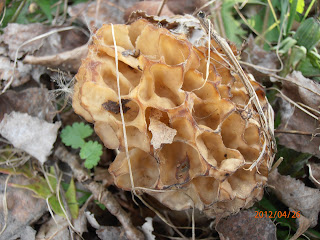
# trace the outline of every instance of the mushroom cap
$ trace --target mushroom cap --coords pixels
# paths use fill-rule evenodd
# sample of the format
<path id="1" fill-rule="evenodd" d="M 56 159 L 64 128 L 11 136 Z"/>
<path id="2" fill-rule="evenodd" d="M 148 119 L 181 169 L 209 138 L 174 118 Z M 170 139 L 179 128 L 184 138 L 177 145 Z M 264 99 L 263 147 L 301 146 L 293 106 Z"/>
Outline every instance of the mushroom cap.
<path id="1" fill-rule="evenodd" d="M 106 24 L 96 32 L 87 56 L 83 61 L 76 78 L 76 83 L 73 98 L 74 111 L 95 125 L 95 130 L 107 148 L 121 150 L 109 169 L 117 186 L 126 190 L 132 190 L 128 162 L 130 160 L 134 187 L 141 192 L 148 193 L 173 210 L 181 210 L 195 207 L 206 212 L 209 216 L 228 215 L 253 205 L 254 201 L 261 200 L 267 179 L 270 151 L 264 153 L 263 148 L 266 136 L 262 132 L 258 113 L 252 104 L 249 96 L 237 73 L 232 71 L 226 61 L 222 59 L 221 50 L 214 41 L 211 41 L 216 50 L 210 49 L 210 58 L 208 63 L 208 49 L 205 44 L 200 45 L 191 44 L 186 34 L 178 34 L 153 24 L 144 19 L 140 19 L 128 25 L 114 25 L 114 35 L 117 47 L 118 70 L 115 63 L 115 51 L 112 32 L 112 25 Z M 252 79 L 251 83 L 258 96 L 262 109 L 267 109 L 267 103 L 262 86 Z M 120 110 L 122 104 L 129 155 L 128 161 L 125 151 L 125 141 Z M 119 75 L 121 104 L 117 92 L 117 70 Z M 250 165 L 260 157 L 260 161 L 256 168 L 249 170 Z M 236 48 L 231 44 L 232 51 L 237 54 Z"/>

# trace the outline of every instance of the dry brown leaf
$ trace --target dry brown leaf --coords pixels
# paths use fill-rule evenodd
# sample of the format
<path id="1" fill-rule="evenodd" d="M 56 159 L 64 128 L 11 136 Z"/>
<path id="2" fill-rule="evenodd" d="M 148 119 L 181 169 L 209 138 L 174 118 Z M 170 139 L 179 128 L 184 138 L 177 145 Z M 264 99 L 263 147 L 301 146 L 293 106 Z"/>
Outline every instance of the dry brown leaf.
<path id="1" fill-rule="evenodd" d="M 27 41 L 31 39 L 48 31 L 49 27 L 39 23 L 29 24 L 27 25 L 14 23 L 10 23 L 3 31 L 4 31 L 0 38 L 0 42 L 2 42 L 6 44 L 8 48 L 8 54 L 11 60 L 14 60 L 16 52 L 21 45 Z M 20 48 L 17 57 L 20 58 L 27 53 L 32 54 L 37 50 L 38 50 L 43 46 L 45 39 L 41 39 L 32 42 Z M 56 39 L 51 38 L 50 40 L 53 40 L 53 43 L 56 43 Z"/>
<path id="2" fill-rule="evenodd" d="M 124 23 L 123 17 L 125 9 L 130 7 L 139 0 L 101 0 L 99 5 L 97 7 L 97 0 L 89 3 L 82 3 L 72 6 L 68 8 L 68 13 L 72 18 L 76 18 L 86 25 L 92 29 L 99 28 L 105 23 Z"/>
<path id="3" fill-rule="evenodd" d="M 69 51 L 67 51 L 53 55 L 41 56 L 36 56 L 28 55 L 24 58 L 23 62 L 29 64 L 37 65 L 41 65 L 52 68 L 58 68 L 61 70 L 65 71 L 76 72 L 80 66 L 81 64 L 81 59 L 83 59 L 86 55 L 88 51 L 88 45 L 86 44 L 82 46 Z"/>
<path id="4" fill-rule="evenodd" d="M 301 211 L 301 214 L 310 219 L 311 223 L 311 228 L 317 225 L 319 210 L 320 212 L 320 190 L 316 189 L 305 186 L 305 184 L 299 180 L 294 179 L 289 176 L 280 175 L 276 168 L 269 176 L 268 183 L 272 188 L 279 200 L 280 200 L 290 208 L 296 211 Z"/>
<path id="5" fill-rule="evenodd" d="M 254 240 L 258 239 L 263 240 L 276 240 L 276 227 L 273 223 L 269 218 L 255 218 L 256 213 L 252 210 L 247 210 L 241 211 L 238 214 L 230 216 L 225 219 L 221 219 L 216 226 L 216 230 L 218 231 L 219 235 L 222 240 L 240 240 L 244 239 L 249 240 Z"/>
<path id="6" fill-rule="evenodd" d="M 5 231 L 1 234 L 0 239 L 3 240 L 13 239 L 17 239 L 23 235 L 32 237 L 32 230 L 28 226 L 34 223 L 47 211 L 47 207 L 46 202 L 42 199 L 37 198 L 33 197 L 33 192 L 22 189 L 8 187 L 6 196 L 8 209 L 8 214 L 7 225 Z M 4 196 L 4 191 L 5 181 L 8 175 L 0 175 L 0 216 L 1 230 L 5 223 L 4 216 L 4 208 L 2 203 Z M 11 176 L 9 180 L 10 183 L 25 185 L 30 183 L 27 179 L 21 176 Z"/>
<path id="7" fill-rule="evenodd" d="M 152 136 L 151 143 L 155 149 L 159 149 L 161 146 L 161 144 L 170 144 L 172 143 L 174 138 L 177 133 L 177 131 L 167 126 L 163 123 L 155 118 L 150 118 L 150 122 L 149 129 L 152 133 Z"/>
<path id="8" fill-rule="evenodd" d="M 136 3 L 131 7 L 127 9 L 126 10 L 124 16 L 125 21 L 127 21 L 129 17 L 132 12 L 140 10 L 145 12 L 149 15 L 157 15 L 158 10 L 162 3 L 162 1 L 145 1 L 141 2 L 138 2 Z M 168 4 L 165 4 L 161 12 L 161 15 L 159 16 L 173 16 L 174 14 L 175 13 L 171 12 L 167 5 Z"/>
<path id="9" fill-rule="evenodd" d="M 14 147 L 21 149 L 25 151 L 43 163 L 47 160 L 47 156 L 49 156 L 52 148 L 57 136 L 57 132 L 61 125 L 61 123 L 57 122 L 54 124 L 49 123 L 36 117 L 32 117 L 26 113 L 12 112 L 10 114 L 6 114 L 0 124 L 0 131 L 1 135 L 11 142 Z"/>
<path id="10" fill-rule="evenodd" d="M 251 34 L 247 40 L 247 43 L 245 49 L 241 52 L 241 57 L 243 61 L 257 66 L 257 68 L 246 65 L 242 65 L 255 77 L 256 80 L 261 82 L 264 81 L 268 81 L 269 79 L 269 74 L 273 72 L 271 71 L 266 70 L 269 69 L 275 69 L 279 68 L 280 63 L 275 53 L 270 51 L 268 52 L 264 50 L 256 44 L 252 35 Z M 259 68 L 259 67 L 263 67 L 264 69 Z"/>
<path id="11" fill-rule="evenodd" d="M 0 95 L 0 122 L 6 113 L 8 114 L 13 111 L 24 113 L 28 113 L 29 115 L 43 119 L 51 123 L 55 115 L 56 110 L 52 103 L 50 99 L 49 92 L 46 88 L 29 88 L 19 92 L 17 92 L 10 90 L 6 91 L 4 94 Z"/>
<path id="12" fill-rule="evenodd" d="M 299 236 L 301 236 L 310 226 L 310 220 L 302 215 L 301 214 L 300 218 L 297 218 L 296 220 L 298 227 L 297 231 L 296 232 L 293 237 L 290 238 L 290 240 L 295 240 L 299 238 Z"/>
<path id="13" fill-rule="evenodd" d="M 318 163 L 310 163 L 309 165 L 308 163 L 309 171 L 309 178 L 315 185 L 319 190 L 320 188 L 320 164 Z"/>
<path id="14" fill-rule="evenodd" d="M 293 72 L 288 78 L 292 80 L 293 83 L 286 81 L 283 82 L 283 86 L 282 90 L 283 94 L 290 98 L 292 100 L 297 103 L 299 102 L 319 110 L 320 100 L 319 96 L 320 92 L 320 88 L 318 84 L 309 79 L 303 77 L 300 72 Z M 284 100 L 280 103 L 282 110 L 281 112 L 282 120 L 281 124 L 278 129 L 281 130 L 292 130 L 312 133 L 316 133 L 319 126 L 319 122 L 296 107 L 293 109 L 289 102 Z M 320 143 L 320 138 L 314 138 L 307 136 L 296 134 L 280 134 L 277 136 L 280 144 L 295 150 L 299 152 L 304 152 L 312 154 L 320 157 L 319 147 Z M 289 112 L 283 112 L 283 109 L 290 109 L 295 110 L 294 111 L 293 115 L 287 114 Z M 317 93 L 317 95 L 304 88 L 306 87 Z M 301 86 L 297 86 L 298 83 Z"/>

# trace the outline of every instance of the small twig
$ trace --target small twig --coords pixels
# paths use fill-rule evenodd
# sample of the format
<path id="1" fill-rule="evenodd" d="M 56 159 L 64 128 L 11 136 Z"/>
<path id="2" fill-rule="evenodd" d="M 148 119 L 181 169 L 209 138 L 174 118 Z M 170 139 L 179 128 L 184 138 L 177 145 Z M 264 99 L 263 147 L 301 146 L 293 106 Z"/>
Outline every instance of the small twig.
<path id="1" fill-rule="evenodd" d="M 70 166 L 76 179 L 92 192 L 94 198 L 104 205 L 105 205 L 109 212 L 115 216 L 119 221 L 122 225 L 126 233 L 127 239 L 144 239 L 143 233 L 139 231 L 134 226 L 130 218 L 128 213 L 122 209 L 120 205 L 109 191 L 102 186 L 102 184 L 96 182 L 91 179 L 88 173 L 84 168 L 80 166 L 76 156 L 68 152 L 66 148 L 60 145 L 55 152 L 55 156 Z"/>
<path id="2" fill-rule="evenodd" d="M 306 132 L 294 130 L 280 130 L 276 129 L 274 132 L 276 133 L 274 134 L 292 134 L 301 135 L 313 137 L 320 137 L 320 135 L 317 135 L 310 132 Z"/>
<path id="3" fill-rule="evenodd" d="M 157 11 L 157 12 L 156 16 L 160 16 L 161 13 L 165 4 L 166 4 L 167 0 L 162 0 L 162 1 Z"/>

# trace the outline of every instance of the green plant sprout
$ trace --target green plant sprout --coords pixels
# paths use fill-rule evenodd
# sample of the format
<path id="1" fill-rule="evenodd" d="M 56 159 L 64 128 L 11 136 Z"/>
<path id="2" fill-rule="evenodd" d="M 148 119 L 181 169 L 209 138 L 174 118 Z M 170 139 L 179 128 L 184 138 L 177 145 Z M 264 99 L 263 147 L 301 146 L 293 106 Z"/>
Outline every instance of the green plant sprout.
<path id="1" fill-rule="evenodd" d="M 99 161 L 102 154 L 102 145 L 96 141 L 91 141 L 86 142 L 84 139 L 92 135 L 93 129 L 87 124 L 75 122 L 72 126 L 67 126 L 62 130 L 60 135 L 62 142 L 66 145 L 76 149 L 80 148 L 80 154 L 81 159 L 85 160 L 84 165 L 87 169 L 91 169 L 97 165 Z"/>

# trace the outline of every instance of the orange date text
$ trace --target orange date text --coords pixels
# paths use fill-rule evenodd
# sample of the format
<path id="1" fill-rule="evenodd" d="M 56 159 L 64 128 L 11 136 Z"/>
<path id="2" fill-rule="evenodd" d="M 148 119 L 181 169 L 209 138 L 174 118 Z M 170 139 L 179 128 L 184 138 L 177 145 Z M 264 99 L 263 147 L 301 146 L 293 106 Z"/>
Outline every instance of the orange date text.
<path id="1" fill-rule="evenodd" d="M 256 215 L 255 214 L 255 218 L 265 218 L 263 217 L 270 218 L 300 218 L 301 214 L 300 215 L 300 211 L 274 211 L 276 212 L 270 211 L 255 211 Z"/>

